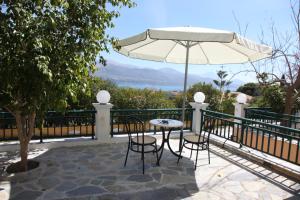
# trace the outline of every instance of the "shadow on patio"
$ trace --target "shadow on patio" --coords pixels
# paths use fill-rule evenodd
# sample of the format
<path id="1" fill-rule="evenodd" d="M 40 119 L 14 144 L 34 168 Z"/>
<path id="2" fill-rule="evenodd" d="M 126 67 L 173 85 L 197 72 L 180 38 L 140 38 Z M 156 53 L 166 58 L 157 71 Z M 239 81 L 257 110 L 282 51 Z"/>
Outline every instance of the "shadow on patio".
<path id="1" fill-rule="evenodd" d="M 193 168 L 193 162 L 186 158 L 179 166 L 175 165 L 177 160 L 166 148 L 159 168 L 155 163 L 155 156 L 150 154 L 146 154 L 145 167 L 145 175 L 142 174 L 142 163 L 140 159 L 140 154 L 130 152 L 126 168 L 123 166 L 127 144 L 111 144 L 109 145 L 87 146 L 62 148 L 52 149 L 34 158 L 41 162 L 38 168 L 27 173 L 22 173 L 11 177 L 3 176 L 1 181 L 0 188 L 10 191 L 9 198 L 16 199 L 53 199 L 68 198 L 73 199 L 77 197 L 81 197 L 85 200 L 89 196 L 101 196 L 101 198 L 110 199 L 171 199 L 188 197 L 198 191 Z M 36 150 L 36 154 L 42 153 Z"/>
<path id="2" fill-rule="evenodd" d="M 231 199 L 297 199 L 300 188 L 299 184 L 271 172 L 242 158 L 212 145 L 211 164 L 208 164 L 206 151 L 200 153 L 197 171 L 193 169 L 194 154 L 192 160 L 188 159 L 189 151 L 185 150 L 184 157 L 177 166 L 175 158 L 166 148 L 159 167 L 155 166 L 155 155 L 146 154 L 146 168 L 145 175 L 142 175 L 142 164 L 139 154 L 130 152 L 126 168 L 123 167 L 126 149 L 126 144 L 114 144 L 91 146 L 66 147 L 54 149 L 44 152 L 40 149 L 30 154 L 38 157 L 34 158 L 40 161 L 40 167 L 30 172 L 8 177 L 4 175 L 0 183 L 2 197 L 15 199 L 138 199 Z M 15 155 L 4 155 L 0 156 L 3 164 L 11 160 Z M 178 140 L 172 139 L 173 145 L 178 144 Z M 10 197 L 4 195 L 4 191 L 8 193 Z"/>

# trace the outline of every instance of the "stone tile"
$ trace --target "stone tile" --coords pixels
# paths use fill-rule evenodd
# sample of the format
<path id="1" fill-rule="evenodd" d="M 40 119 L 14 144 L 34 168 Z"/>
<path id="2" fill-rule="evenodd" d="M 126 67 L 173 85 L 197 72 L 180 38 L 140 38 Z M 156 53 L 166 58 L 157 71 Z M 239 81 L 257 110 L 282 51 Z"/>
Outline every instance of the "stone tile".
<path id="1" fill-rule="evenodd" d="M 245 196 L 249 198 L 247 199 L 259 199 L 259 193 L 257 192 L 244 192 Z"/>
<path id="2" fill-rule="evenodd" d="M 100 180 L 115 180 L 118 178 L 115 176 L 98 176 L 97 178 Z"/>
<path id="3" fill-rule="evenodd" d="M 139 172 L 136 170 L 130 169 L 126 169 L 119 172 L 120 175 L 131 175 L 136 174 Z"/>
<path id="4" fill-rule="evenodd" d="M 50 200 L 51 200 L 63 198 L 65 197 L 65 194 L 63 192 L 55 191 L 49 191 L 49 192 L 44 194 L 41 198 L 47 200 L 45 199 Z"/>
<path id="5" fill-rule="evenodd" d="M 174 175 L 178 175 L 178 173 L 176 171 L 167 169 L 164 170 L 163 168 L 161 171 L 163 174 Z"/>
<path id="6" fill-rule="evenodd" d="M 100 194 L 106 192 L 107 192 L 107 191 L 99 187 L 91 186 L 82 186 L 84 187 L 80 187 L 70 191 L 66 193 L 69 196 L 73 196 L 73 197 L 77 196 L 90 195 Z"/>
<path id="7" fill-rule="evenodd" d="M 133 193 L 126 194 L 118 196 L 123 200 L 139 200 L 141 199 L 146 200 L 161 199 L 168 200 L 172 200 L 176 199 L 179 195 L 176 188 L 168 188 L 164 187 L 153 191 L 144 191 Z"/>
<path id="8" fill-rule="evenodd" d="M 210 192 L 216 194 L 221 197 L 223 198 L 221 199 L 228 200 L 234 200 L 238 199 L 235 193 L 232 192 L 221 186 L 218 185 L 213 188 L 212 189 Z"/>
<path id="9" fill-rule="evenodd" d="M 199 191 L 198 185 L 195 183 L 190 183 L 186 184 L 178 184 L 177 186 L 180 188 L 184 188 L 192 194 L 193 194 Z"/>
<path id="10" fill-rule="evenodd" d="M 116 181 L 114 180 L 104 180 L 101 185 L 105 186 L 114 185 Z"/>
<path id="11" fill-rule="evenodd" d="M 156 181 L 160 182 L 162 174 L 160 173 L 153 173 L 152 176 Z"/>
<path id="12" fill-rule="evenodd" d="M 38 198 L 38 197 L 42 195 L 42 192 L 40 191 L 35 191 L 25 190 L 14 197 L 13 200 L 21 200 L 19 199 L 26 200 L 34 200 Z"/>
<path id="13" fill-rule="evenodd" d="M 92 185 L 99 185 L 104 181 L 99 179 L 95 179 L 90 182 Z"/>
<path id="14" fill-rule="evenodd" d="M 223 185 L 225 189 L 226 190 L 227 190 L 233 193 L 238 194 L 242 192 L 243 190 L 244 192 L 244 188 L 241 186 L 240 182 L 234 181 L 227 181 L 227 183 L 226 181 L 224 185 L 223 183 Z"/>
<path id="15" fill-rule="evenodd" d="M 141 174 L 143 175 L 132 175 L 127 178 L 128 181 L 143 182 L 148 182 L 153 180 L 154 179 L 150 176 L 146 174 L 145 175 Z"/>
<path id="16" fill-rule="evenodd" d="M 192 199 L 195 200 L 203 200 L 201 199 L 205 200 L 208 199 L 215 200 L 219 200 L 224 199 L 219 196 L 215 194 L 208 191 L 201 191 L 197 193 L 193 195 L 192 194 Z"/>
<path id="17" fill-rule="evenodd" d="M 124 186 L 118 185 L 108 185 L 110 186 L 105 186 L 105 189 L 110 192 L 113 193 L 126 192 L 127 190 L 128 189 Z"/>
<path id="18" fill-rule="evenodd" d="M 261 183 L 263 182 L 257 181 L 245 181 L 241 183 L 245 189 L 246 191 L 253 192 L 258 192 L 263 189 L 265 188 L 265 184 Z"/>
<path id="19" fill-rule="evenodd" d="M 85 185 L 90 182 L 90 177 L 83 177 L 85 178 L 78 179 L 76 182 L 78 185 Z"/>
<path id="20" fill-rule="evenodd" d="M 47 189 L 51 188 L 59 184 L 60 182 L 60 180 L 56 177 L 50 177 L 52 176 L 48 177 L 42 178 L 38 181 L 38 183 L 42 188 Z"/>
<path id="21" fill-rule="evenodd" d="M 63 191 L 61 192 L 65 191 L 68 191 L 76 187 L 78 185 L 73 182 L 69 181 L 65 181 L 61 183 L 54 189 L 57 191 Z"/>

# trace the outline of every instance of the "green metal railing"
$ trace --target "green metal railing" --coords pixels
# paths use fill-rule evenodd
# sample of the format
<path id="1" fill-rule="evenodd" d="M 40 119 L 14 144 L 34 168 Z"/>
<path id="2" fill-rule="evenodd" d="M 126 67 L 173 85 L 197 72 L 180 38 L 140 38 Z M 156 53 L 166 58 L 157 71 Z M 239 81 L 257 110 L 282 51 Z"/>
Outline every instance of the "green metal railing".
<path id="1" fill-rule="evenodd" d="M 142 120 L 145 124 L 145 131 L 148 132 L 153 132 L 155 133 L 160 130 L 150 124 L 149 121 L 152 119 L 162 118 L 175 119 L 181 120 L 182 110 L 181 108 L 171 108 L 169 109 L 116 109 L 111 110 L 111 136 L 115 135 L 126 134 L 125 132 L 123 119 L 127 116 L 134 116 Z M 188 107 L 185 111 L 185 116 L 184 129 L 187 130 L 191 130 L 192 128 L 193 114 L 193 109 Z"/>
<path id="2" fill-rule="evenodd" d="M 211 118 L 213 117 L 216 121 L 214 129 L 212 130 L 212 134 L 240 144 L 241 147 L 246 146 L 259 151 L 279 158 L 284 160 L 295 164 L 300 165 L 300 130 L 262 122 L 254 120 L 243 118 L 235 117 L 231 115 L 226 114 L 207 110 L 203 110 L 202 113 L 204 118 L 207 117 Z"/>
<path id="3" fill-rule="evenodd" d="M 46 113 L 42 123 L 42 127 L 38 127 L 36 123 L 32 139 L 38 139 L 42 142 L 45 138 L 59 138 L 74 137 L 91 136 L 94 140 L 95 132 L 95 110 L 73 110 L 63 113 L 54 111 L 50 111 Z M 14 116 L 7 112 L 0 112 L 0 141 L 18 140 L 16 122 Z M 38 123 L 39 119 L 35 119 Z"/>
<path id="4" fill-rule="evenodd" d="M 294 115 L 283 114 L 272 112 L 271 113 L 270 108 L 246 108 L 245 111 L 245 117 L 253 120 L 260 121 L 266 123 L 277 125 L 280 125 L 292 128 L 300 129 L 300 117 L 298 117 Z"/>

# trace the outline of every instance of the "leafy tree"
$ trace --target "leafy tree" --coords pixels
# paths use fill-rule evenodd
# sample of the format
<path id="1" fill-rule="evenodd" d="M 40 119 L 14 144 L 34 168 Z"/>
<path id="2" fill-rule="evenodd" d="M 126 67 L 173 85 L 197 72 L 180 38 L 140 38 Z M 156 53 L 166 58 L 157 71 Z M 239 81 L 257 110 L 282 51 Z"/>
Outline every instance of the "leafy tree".
<path id="1" fill-rule="evenodd" d="M 263 107 L 271 107 L 272 111 L 279 113 L 281 113 L 284 111 L 285 103 L 285 92 L 284 88 L 279 85 L 275 84 L 276 85 L 271 85 L 265 86 L 262 90 L 262 96 L 257 97 L 251 104 L 252 106 Z"/>
<path id="2" fill-rule="evenodd" d="M 95 71 L 95 60 L 100 51 L 108 51 L 108 44 L 114 43 L 115 39 L 108 35 L 105 30 L 114 26 L 112 20 L 120 15 L 115 9 L 124 6 L 132 7 L 133 3 L 129 0 L 109 0 L 105 1 L 89 0 L 82 1 L 74 0 L 41 0 L 37 1 L 25 0 L 16 0 L 12 1 L 4 0 L 0 0 L 0 105 L 11 112 L 15 116 L 20 144 L 20 151 L 21 157 L 20 170 L 27 170 L 27 159 L 28 145 L 33 133 L 36 115 L 42 116 L 45 111 L 50 108 L 65 108 L 67 105 L 67 97 L 76 98 L 76 94 L 80 91 L 84 92 L 87 87 L 90 72 Z M 101 63 L 104 63 L 104 59 L 100 54 L 99 59 Z"/>
<path id="3" fill-rule="evenodd" d="M 241 92 L 248 95 L 253 96 L 260 96 L 261 94 L 261 88 L 260 84 L 256 83 L 247 83 L 241 86 L 237 89 L 237 92 Z"/>
<path id="4" fill-rule="evenodd" d="M 113 82 L 109 80 L 103 80 L 97 77 L 90 77 L 90 79 L 88 82 L 87 86 L 88 86 L 86 91 L 82 91 L 77 94 L 77 98 L 68 98 L 68 108 L 71 109 L 93 109 L 93 107 L 92 103 L 96 103 L 96 94 L 101 90 L 107 90 L 113 96 L 112 99 L 118 92 L 118 86 Z"/>
<path id="5" fill-rule="evenodd" d="M 112 94 L 112 98 L 111 102 L 114 104 L 114 108 L 123 109 L 138 109 L 159 108 L 173 108 L 175 107 L 174 103 L 170 100 L 168 99 L 167 94 L 166 92 L 160 91 L 155 91 L 147 89 L 122 88 L 119 88 L 116 93 Z"/>
<path id="6" fill-rule="evenodd" d="M 114 108 L 119 109 L 137 109 L 160 108 L 171 108 L 175 107 L 173 102 L 168 95 L 168 92 L 151 90 L 147 89 L 125 88 L 119 87 L 113 82 L 109 80 L 103 80 L 97 77 L 93 77 L 89 83 L 90 90 L 87 92 L 79 94 L 79 97 L 74 101 L 70 98 L 68 104 L 71 109 L 93 109 L 92 103 L 96 101 L 96 95 L 99 90 L 106 90 L 110 92 L 111 98 L 110 102 L 114 105 Z"/>
<path id="7" fill-rule="evenodd" d="M 235 110 L 234 106 L 235 100 L 236 102 L 235 98 L 228 96 L 226 96 L 226 99 L 225 97 L 220 107 L 223 109 L 221 111 L 228 114 L 232 114 L 233 116 L 234 112 L 234 108 Z"/>
<path id="8" fill-rule="evenodd" d="M 284 99 L 284 108 L 283 112 L 286 114 L 292 114 L 292 110 L 297 109 L 295 106 L 300 96 L 300 0 L 290 0 L 291 14 L 291 18 L 293 25 L 288 31 L 281 32 L 273 26 L 271 28 L 272 36 L 267 38 L 272 41 L 262 41 L 266 44 L 270 44 L 273 48 L 272 56 L 269 62 L 253 64 L 253 68 L 256 73 L 258 81 L 263 85 L 273 85 L 274 83 L 278 83 L 283 87 L 285 96 Z"/>
<path id="9" fill-rule="evenodd" d="M 213 80 L 213 81 L 217 87 L 218 87 L 221 94 L 221 98 L 219 100 L 219 110 L 223 112 L 223 106 L 222 108 L 225 92 L 224 94 L 225 87 L 229 86 L 232 82 L 232 81 L 226 79 L 228 75 L 228 73 L 226 71 L 220 70 L 217 73 L 217 75 L 219 79 L 220 80 Z M 222 68 L 223 70 L 223 65 Z"/>

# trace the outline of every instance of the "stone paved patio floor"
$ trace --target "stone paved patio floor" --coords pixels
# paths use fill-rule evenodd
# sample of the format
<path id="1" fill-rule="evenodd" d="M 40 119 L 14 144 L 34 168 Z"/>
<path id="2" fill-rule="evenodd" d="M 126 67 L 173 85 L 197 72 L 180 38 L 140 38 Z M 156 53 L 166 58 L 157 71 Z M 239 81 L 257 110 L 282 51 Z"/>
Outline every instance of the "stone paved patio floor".
<path id="1" fill-rule="evenodd" d="M 200 153 L 197 170 L 193 169 L 194 162 L 188 158 L 190 152 L 185 150 L 184 157 L 177 166 L 175 158 L 166 148 L 159 167 L 155 165 L 155 156 L 151 154 L 146 154 L 146 171 L 144 176 L 142 172 L 142 164 L 139 154 L 130 152 L 126 168 L 123 165 L 127 144 L 101 144 L 93 146 L 66 147 L 48 150 L 41 149 L 30 152 L 30 156 L 40 161 L 40 167 L 29 172 L 12 175 L 8 175 L 3 172 L 0 178 L 0 200 L 13 199 L 28 200 L 41 199 L 122 199 L 141 199 L 145 200 L 172 199 L 211 199 L 215 200 L 222 199 L 228 199 L 232 200 L 239 199 L 290 199 L 300 199 L 300 184 L 281 176 L 217 147 L 212 146 L 211 165 L 208 164 L 207 151 Z M 17 153 L 0 153 L 0 163 L 2 167 L 16 160 Z"/>

